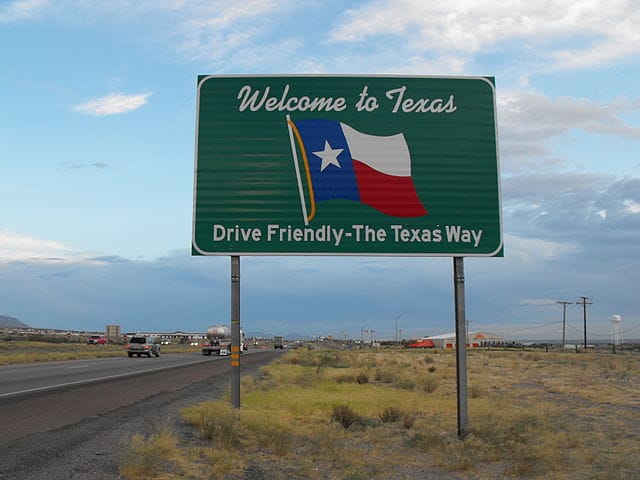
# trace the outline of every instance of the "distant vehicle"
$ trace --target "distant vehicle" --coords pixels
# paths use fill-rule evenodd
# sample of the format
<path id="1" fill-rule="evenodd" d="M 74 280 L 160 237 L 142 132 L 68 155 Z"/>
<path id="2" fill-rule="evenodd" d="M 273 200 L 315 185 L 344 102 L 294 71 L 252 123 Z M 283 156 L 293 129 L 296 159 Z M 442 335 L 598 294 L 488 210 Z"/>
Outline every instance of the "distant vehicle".
<path id="1" fill-rule="evenodd" d="M 150 357 L 153 355 L 159 358 L 160 352 L 160 346 L 153 337 L 147 336 L 132 336 L 128 341 L 126 348 L 128 356 L 131 357 L 135 354 L 139 357 L 143 355 Z"/>
<path id="2" fill-rule="evenodd" d="M 273 342 L 274 348 L 275 349 L 284 349 L 283 338 L 282 336 L 274 336 Z"/>
<path id="3" fill-rule="evenodd" d="M 203 345 L 202 350 L 201 348 L 202 355 L 229 355 L 231 352 L 231 331 L 229 327 L 222 325 L 215 325 L 208 328 L 206 336 L 208 340 Z M 241 329 L 240 334 L 240 352 L 246 349 L 244 342 L 244 335 Z"/>
<path id="4" fill-rule="evenodd" d="M 104 337 L 100 335 L 93 335 L 86 339 L 86 344 L 93 345 L 103 345 L 107 343 L 107 339 Z"/>

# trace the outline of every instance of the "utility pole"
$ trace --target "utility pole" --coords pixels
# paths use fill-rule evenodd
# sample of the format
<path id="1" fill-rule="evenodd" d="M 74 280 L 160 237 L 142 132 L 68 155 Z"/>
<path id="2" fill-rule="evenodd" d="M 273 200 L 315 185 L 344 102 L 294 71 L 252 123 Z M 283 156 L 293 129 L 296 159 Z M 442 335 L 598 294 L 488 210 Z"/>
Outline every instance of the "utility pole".
<path id="1" fill-rule="evenodd" d="M 581 300 L 580 302 L 576 302 L 577 305 L 582 305 L 583 309 L 584 334 L 584 348 L 586 352 L 587 346 L 587 317 L 586 310 L 588 305 L 592 305 L 593 303 L 589 297 L 581 296 Z"/>
<path id="2" fill-rule="evenodd" d="M 403 312 L 400 313 L 400 314 L 395 317 L 395 343 L 398 343 L 398 320 L 403 314 Z"/>
<path id="3" fill-rule="evenodd" d="M 563 301 L 558 301 L 555 303 L 561 304 L 563 307 L 563 324 L 562 337 L 562 341 L 563 349 L 565 346 L 565 342 L 566 322 L 566 309 L 567 305 L 573 304 L 573 302 Z"/>

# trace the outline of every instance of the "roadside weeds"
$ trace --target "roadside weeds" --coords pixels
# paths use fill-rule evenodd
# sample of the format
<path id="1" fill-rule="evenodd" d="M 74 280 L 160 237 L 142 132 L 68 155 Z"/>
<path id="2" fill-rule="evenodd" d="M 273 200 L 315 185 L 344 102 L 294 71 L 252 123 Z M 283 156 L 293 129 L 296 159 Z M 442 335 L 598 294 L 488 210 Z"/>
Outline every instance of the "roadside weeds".
<path id="1" fill-rule="evenodd" d="M 566 479 L 580 477 L 597 479 L 635 479 L 640 469 L 640 406 L 636 397 L 640 380 L 639 356 L 629 355 L 576 354 L 479 351 L 469 354 L 470 434 L 461 441 L 456 435 L 455 388 L 455 358 L 451 353 L 389 350 L 372 351 L 300 350 L 290 352 L 267 367 L 262 367 L 258 377 L 242 377 L 242 409 L 232 409 L 228 399 L 195 404 L 182 410 L 183 420 L 199 432 L 199 438 L 183 443 L 167 432 L 131 440 L 127 462 L 153 465 L 154 477 L 121 468 L 121 475 L 130 480 L 153 478 L 235 479 L 243 471 L 247 479 L 299 479 L 490 478 Z"/>

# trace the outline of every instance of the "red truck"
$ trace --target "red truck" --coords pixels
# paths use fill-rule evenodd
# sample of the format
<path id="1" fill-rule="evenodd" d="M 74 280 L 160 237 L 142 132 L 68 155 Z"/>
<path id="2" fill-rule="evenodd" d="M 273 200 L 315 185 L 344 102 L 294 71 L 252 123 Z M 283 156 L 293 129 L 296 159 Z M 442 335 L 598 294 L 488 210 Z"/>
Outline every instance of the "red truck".
<path id="1" fill-rule="evenodd" d="M 86 344 L 91 345 L 103 345 L 107 343 L 107 339 L 104 337 L 100 335 L 93 335 L 86 339 Z"/>

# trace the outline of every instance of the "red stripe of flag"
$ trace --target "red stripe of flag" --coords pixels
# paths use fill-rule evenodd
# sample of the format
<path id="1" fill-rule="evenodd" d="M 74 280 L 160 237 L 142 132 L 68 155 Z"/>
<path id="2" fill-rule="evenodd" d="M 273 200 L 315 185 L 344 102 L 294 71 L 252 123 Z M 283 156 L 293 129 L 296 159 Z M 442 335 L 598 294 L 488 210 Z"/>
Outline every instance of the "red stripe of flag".
<path id="1" fill-rule="evenodd" d="M 361 202 L 366 204 L 388 215 L 399 217 L 419 217 L 428 213 L 422 204 L 415 189 L 412 178 L 408 176 L 395 176 L 386 174 L 372 168 L 354 158 L 353 164 Z"/>

